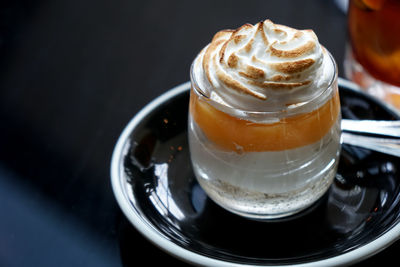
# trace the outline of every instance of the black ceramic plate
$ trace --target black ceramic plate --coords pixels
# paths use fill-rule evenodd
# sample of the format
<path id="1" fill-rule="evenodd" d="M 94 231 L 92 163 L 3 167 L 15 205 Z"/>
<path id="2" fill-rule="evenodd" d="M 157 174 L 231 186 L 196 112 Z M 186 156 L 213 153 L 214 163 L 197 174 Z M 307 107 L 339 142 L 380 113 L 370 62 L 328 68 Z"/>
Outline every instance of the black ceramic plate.
<path id="1" fill-rule="evenodd" d="M 167 92 L 150 103 L 131 120 L 123 132 L 115 148 L 112 160 L 111 172 L 113 189 L 118 202 L 126 216 L 137 229 L 156 245 L 181 259 L 194 264 L 212 266 L 251 266 L 287 265 L 320 266 L 351 264 L 374 254 L 388 246 L 400 236 L 399 172 L 400 158 L 343 144 L 338 173 L 332 187 L 318 203 L 308 210 L 294 217 L 283 221 L 263 222 L 246 219 L 230 213 L 219 207 L 207 197 L 196 181 L 192 171 L 187 138 L 187 122 L 190 84 L 186 83 Z M 353 119 L 372 119 L 395 120 L 399 118 L 396 112 L 373 98 L 357 90 L 355 86 L 340 78 L 340 94 L 343 117 Z"/>

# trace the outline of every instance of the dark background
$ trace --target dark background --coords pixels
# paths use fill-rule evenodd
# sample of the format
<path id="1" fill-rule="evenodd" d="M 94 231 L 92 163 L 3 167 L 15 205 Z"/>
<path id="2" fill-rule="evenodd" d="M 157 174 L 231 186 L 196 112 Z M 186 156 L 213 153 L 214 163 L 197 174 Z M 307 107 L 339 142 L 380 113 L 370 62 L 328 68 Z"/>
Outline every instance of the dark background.
<path id="1" fill-rule="evenodd" d="M 199 1 L 67 0 L 60 1 L 40 0 L 1 0 L 0 5 L 0 266 L 137 266 L 162 264 L 185 265 L 158 249 L 141 236 L 125 218 L 118 206 L 112 193 L 109 173 L 111 154 L 119 134 L 130 119 L 148 102 L 167 90 L 188 80 L 190 63 L 200 49 L 208 43 L 215 32 L 225 28 L 236 28 L 247 22 L 254 23 L 268 18 L 277 23 L 299 28 L 312 28 L 337 61 L 341 77 L 346 37 L 346 16 L 329 0 L 220 1 L 216 0 Z M 367 261 L 368 263 L 391 262 L 400 247 L 398 243 Z"/>

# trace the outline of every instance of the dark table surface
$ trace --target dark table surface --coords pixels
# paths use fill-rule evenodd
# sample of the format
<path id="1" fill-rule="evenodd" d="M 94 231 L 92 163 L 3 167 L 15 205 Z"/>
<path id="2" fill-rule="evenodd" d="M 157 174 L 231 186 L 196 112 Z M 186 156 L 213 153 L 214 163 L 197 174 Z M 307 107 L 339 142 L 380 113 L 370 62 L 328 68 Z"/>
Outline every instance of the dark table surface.
<path id="1" fill-rule="evenodd" d="M 167 90 L 188 80 L 190 64 L 198 51 L 209 42 L 213 34 L 220 29 L 237 27 L 247 22 L 254 23 L 267 18 L 275 22 L 299 28 L 312 28 L 335 57 L 343 77 L 342 65 L 346 40 L 346 15 L 329 0 L 220 1 L 216 0 L 199 1 L 67 0 L 58 1 L 42 0 L 1 0 L 0 5 L 0 240 L 0 266 L 133 266 L 169 264 L 174 267 L 186 265 L 156 248 L 132 227 L 118 207 L 111 188 L 109 171 L 112 150 L 120 133 L 129 120 L 148 102 Z M 395 266 L 399 242 L 361 264 L 389 262 Z"/>

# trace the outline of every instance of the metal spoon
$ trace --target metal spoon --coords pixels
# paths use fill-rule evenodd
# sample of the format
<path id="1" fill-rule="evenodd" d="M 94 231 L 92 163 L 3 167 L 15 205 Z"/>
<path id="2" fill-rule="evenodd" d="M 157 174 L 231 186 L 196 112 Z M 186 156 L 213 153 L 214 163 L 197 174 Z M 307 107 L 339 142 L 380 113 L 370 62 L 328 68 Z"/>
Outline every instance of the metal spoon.
<path id="1" fill-rule="evenodd" d="M 342 119 L 341 128 L 342 126 L 342 142 L 348 144 L 369 149 L 380 152 L 400 157 L 400 139 L 390 138 L 391 137 L 395 137 L 400 138 L 400 121 L 387 121 L 365 120 L 354 120 Z M 366 136 L 366 134 L 373 135 L 377 135 L 380 137 Z"/>

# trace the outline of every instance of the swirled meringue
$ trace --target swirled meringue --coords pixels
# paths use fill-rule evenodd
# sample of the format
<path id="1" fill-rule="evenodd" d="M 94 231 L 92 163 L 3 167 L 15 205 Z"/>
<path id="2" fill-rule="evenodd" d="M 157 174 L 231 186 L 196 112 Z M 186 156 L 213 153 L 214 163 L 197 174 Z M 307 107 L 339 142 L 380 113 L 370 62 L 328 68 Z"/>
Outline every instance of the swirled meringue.
<path id="1" fill-rule="evenodd" d="M 297 30 L 286 26 L 275 24 L 269 20 L 265 20 L 254 25 L 246 24 L 235 30 L 224 30 L 215 34 L 211 42 L 202 50 L 194 61 L 192 73 L 196 82 L 201 89 L 214 100 L 230 107 L 251 111 L 276 111 L 299 105 L 313 98 L 319 93 L 319 89 L 328 86 L 334 74 L 334 65 L 327 51 L 320 45 L 317 37 L 312 30 Z"/>

